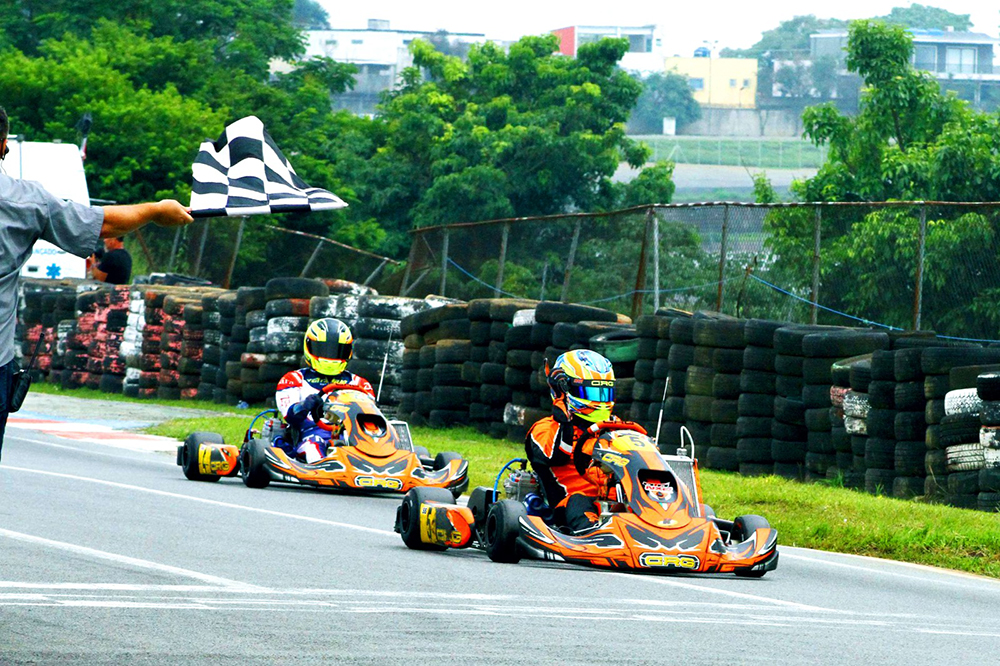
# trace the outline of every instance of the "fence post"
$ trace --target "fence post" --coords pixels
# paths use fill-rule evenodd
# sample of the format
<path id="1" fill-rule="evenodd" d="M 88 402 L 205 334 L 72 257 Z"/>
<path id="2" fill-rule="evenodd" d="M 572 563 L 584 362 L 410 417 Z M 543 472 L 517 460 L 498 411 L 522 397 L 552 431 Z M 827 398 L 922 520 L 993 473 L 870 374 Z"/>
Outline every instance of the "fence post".
<path id="1" fill-rule="evenodd" d="M 196 277 L 198 276 L 207 238 L 209 225 L 209 221 L 206 219 L 203 226 L 201 238 L 199 243 L 199 247 L 192 271 L 192 275 Z"/>
<path id="2" fill-rule="evenodd" d="M 644 232 L 638 264 L 635 286 L 633 293 L 631 314 L 633 321 L 641 314 L 646 278 L 646 273 L 648 250 L 648 246 L 651 233 L 652 219 L 647 212 L 644 228 Z"/>
<path id="3" fill-rule="evenodd" d="M 363 286 L 369 286 L 373 282 L 375 278 L 388 262 L 389 261 L 387 258 L 382 260 L 382 261 L 372 272 L 363 283 Z"/>
<path id="4" fill-rule="evenodd" d="M 495 291 L 498 298 L 501 294 L 503 285 L 505 264 L 507 251 L 508 239 L 510 227 L 510 223 L 505 223 L 502 229 L 501 246 L 500 248 Z"/>
<path id="5" fill-rule="evenodd" d="M 549 264 L 547 260 L 543 267 L 540 294 L 539 301 L 545 301 L 545 294 L 547 283 Z"/>
<path id="6" fill-rule="evenodd" d="M 581 223 L 579 219 L 575 223 L 564 276 L 564 281 L 560 298 L 561 302 L 567 302 L 571 278 L 571 274 L 574 262 L 581 229 Z"/>
<path id="7" fill-rule="evenodd" d="M 655 209 L 650 208 L 649 213 L 652 219 L 653 243 L 654 281 L 654 312 L 660 308 L 660 252 L 659 221 Z"/>
<path id="8" fill-rule="evenodd" d="M 926 233 L 926 205 L 922 205 L 920 210 L 918 240 L 918 251 L 914 303 L 913 330 L 920 331 L 922 312 L 922 289 L 924 268 Z"/>
<path id="9" fill-rule="evenodd" d="M 817 206 L 815 212 L 814 235 L 814 244 L 812 262 L 812 277 L 811 302 L 812 300 L 810 319 L 810 324 L 816 324 L 818 317 L 818 307 L 817 307 L 819 291 L 821 247 L 821 230 L 822 208 Z"/>
<path id="10" fill-rule="evenodd" d="M 316 246 L 310 257 L 307 262 L 304 266 L 300 273 L 299 277 L 304 278 L 310 269 L 318 255 L 322 247 L 322 241 L 318 241 Z"/>
<path id="11" fill-rule="evenodd" d="M 717 301 L 717 311 L 722 313 L 724 285 L 723 281 L 726 263 L 729 211 L 729 206 L 724 204 L 724 212 L 721 241 L 720 246 L 719 273 L 719 279 Z"/>
<path id="12" fill-rule="evenodd" d="M 449 229 L 445 228 L 443 231 L 442 250 L 440 296 L 445 297 L 446 295 L 447 267 L 449 258 Z"/>
<path id="13" fill-rule="evenodd" d="M 223 288 L 228 289 L 230 288 L 231 280 L 234 270 L 236 261 L 239 251 L 246 221 L 246 216 L 240 217 L 240 222 L 233 251 L 225 279 L 223 283 Z"/>
<path id="14" fill-rule="evenodd" d="M 410 278 L 412 277 L 412 271 L 413 265 L 416 259 L 416 248 L 418 243 L 421 239 L 419 234 L 413 234 L 411 245 L 406 264 L 399 293 L 400 296 L 405 296 L 408 290 Z"/>
<path id="15" fill-rule="evenodd" d="M 141 232 L 141 229 L 136 229 L 133 233 L 138 242 L 139 243 L 149 267 L 150 272 L 155 272 L 155 263 L 150 250 Z"/>
<path id="16" fill-rule="evenodd" d="M 178 227 L 175 234 L 168 264 L 168 272 L 174 271 L 175 261 L 183 227 Z"/>

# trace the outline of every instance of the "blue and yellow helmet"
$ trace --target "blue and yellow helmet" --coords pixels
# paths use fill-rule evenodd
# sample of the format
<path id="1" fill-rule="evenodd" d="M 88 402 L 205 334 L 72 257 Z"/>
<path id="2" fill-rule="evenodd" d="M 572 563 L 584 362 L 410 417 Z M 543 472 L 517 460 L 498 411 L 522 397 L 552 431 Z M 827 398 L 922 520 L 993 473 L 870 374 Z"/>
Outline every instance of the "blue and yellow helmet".
<path id="1" fill-rule="evenodd" d="M 333 318 L 324 318 L 315 321 L 310 324 L 304 337 L 303 348 L 306 363 L 319 374 L 327 376 L 333 376 L 341 374 L 345 370 L 353 352 L 353 336 L 348 326 L 340 320 Z"/>
<path id="2" fill-rule="evenodd" d="M 609 420 L 614 406 L 615 394 L 615 377 L 612 364 L 606 357 L 589 350 L 574 350 L 560 355 L 551 367 L 547 368 L 547 379 L 554 404 L 564 401 L 566 410 L 569 416 L 575 416 L 586 421 L 597 423 Z"/>

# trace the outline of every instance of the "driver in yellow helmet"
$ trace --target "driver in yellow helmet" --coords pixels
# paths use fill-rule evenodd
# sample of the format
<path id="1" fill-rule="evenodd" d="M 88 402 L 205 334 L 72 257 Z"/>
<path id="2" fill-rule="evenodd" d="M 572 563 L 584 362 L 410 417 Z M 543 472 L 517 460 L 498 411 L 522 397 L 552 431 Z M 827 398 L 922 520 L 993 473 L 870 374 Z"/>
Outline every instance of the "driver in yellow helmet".
<path id="1" fill-rule="evenodd" d="M 553 415 L 536 422 L 529 430 L 525 444 L 527 457 L 540 482 L 547 501 L 553 509 L 565 511 L 565 524 L 575 532 L 584 531 L 596 522 L 598 514 L 595 502 L 607 478 L 599 469 L 590 465 L 593 435 L 597 424 L 622 421 L 613 415 L 615 376 L 611 362 L 603 356 L 590 350 L 575 350 L 560 355 L 551 367 L 546 368 L 548 384 L 553 403 Z"/>
<path id="2" fill-rule="evenodd" d="M 347 325 L 335 318 L 324 318 L 312 322 L 305 333 L 303 345 L 303 354 L 308 367 L 286 373 L 278 383 L 276 393 L 276 406 L 287 423 L 297 429 L 300 435 L 298 442 L 289 442 L 290 453 L 310 463 L 316 462 L 325 456 L 331 437 L 331 431 L 319 427 L 316 422 L 322 405 L 322 390 L 330 385 L 362 391 L 375 398 L 375 394 L 369 381 L 346 370 L 347 364 L 353 354 L 353 336 Z"/>

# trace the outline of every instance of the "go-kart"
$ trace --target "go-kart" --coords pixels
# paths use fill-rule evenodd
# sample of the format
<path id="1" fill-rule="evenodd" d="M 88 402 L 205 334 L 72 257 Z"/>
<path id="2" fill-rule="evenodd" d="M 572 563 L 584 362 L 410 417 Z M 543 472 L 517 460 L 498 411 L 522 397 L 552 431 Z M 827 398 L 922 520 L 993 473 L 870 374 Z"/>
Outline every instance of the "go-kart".
<path id="1" fill-rule="evenodd" d="M 177 462 L 189 480 L 217 481 L 221 478 L 241 476 L 245 485 L 252 488 L 265 488 L 273 481 L 307 486 L 380 492 L 406 492 L 414 488 L 438 489 L 454 500 L 468 487 L 468 462 L 455 452 L 440 452 L 432 459 L 425 447 L 413 445 L 408 426 L 404 421 L 388 421 L 371 397 L 363 392 L 351 389 L 329 387 L 323 391 L 322 407 L 314 414 L 317 425 L 331 431 L 331 440 L 325 457 L 310 464 L 288 453 L 299 437 L 276 410 L 266 410 L 255 417 L 247 430 L 241 447 L 225 443 L 220 434 L 198 431 L 189 435 L 177 451 Z M 259 419 L 268 416 L 259 430 L 254 428 Z"/>
<path id="2" fill-rule="evenodd" d="M 428 550 L 471 547 L 485 550 L 493 562 L 517 563 L 522 557 L 576 563 L 611 569 L 659 572 L 730 573 L 745 577 L 761 577 L 778 566 L 777 533 L 762 516 L 743 515 L 730 522 L 716 517 L 711 507 L 701 503 L 697 462 L 681 447 L 674 456 L 662 455 L 642 428 L 632 423 L 603 423 L 585 447 L 592 446 L 591 463 L 599 468 L 607 479 L 599 495 L 600 516 L 594 527 L 575 533 L 561 525 L 564 518 L 545 504 L 536 478 L 523 459 L 512 460 L 501 470 L 493 487 L 474 488 L 467 507 L 457 506 L 450 494 L 431 488 L 417 488 L 408 492 L 397 512 L 395 528 L 409 548 Z M 498 489 L 503 472 L 520 462 L 520 468 L 510 473 L 504 482 L 505 499 L 500 499 Z"/>

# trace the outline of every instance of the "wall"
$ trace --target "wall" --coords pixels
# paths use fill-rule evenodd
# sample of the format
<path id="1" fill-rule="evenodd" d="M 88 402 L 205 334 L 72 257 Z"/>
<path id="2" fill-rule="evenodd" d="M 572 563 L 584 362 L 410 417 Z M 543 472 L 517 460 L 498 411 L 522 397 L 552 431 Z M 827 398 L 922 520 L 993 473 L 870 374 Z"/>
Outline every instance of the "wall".
<path id="1" fill-rule="evenodd" d="M 678 132 L 682 135 L 764 137 L 799 137 L 802 133 L 801 113 L 794 109 L 714 108 L 702 106 L 702 119 L 684 126 Z"/>
<path id="2" fill-rule="evenodd" d="M 754 108 L 756 103 L 757 79 L 758 64 L 756 59 L 744 58 L 693 58 L 671 57 L 664 60 L 664 68 L 668 71 L 674 70 L 687 76 L 689 80 L 702 79 L 704 83 L 703 89 L 699 90 L 692 87 L 693 97 L 702 105 L 742 108 Z"/>

